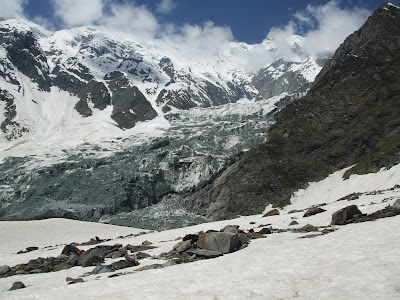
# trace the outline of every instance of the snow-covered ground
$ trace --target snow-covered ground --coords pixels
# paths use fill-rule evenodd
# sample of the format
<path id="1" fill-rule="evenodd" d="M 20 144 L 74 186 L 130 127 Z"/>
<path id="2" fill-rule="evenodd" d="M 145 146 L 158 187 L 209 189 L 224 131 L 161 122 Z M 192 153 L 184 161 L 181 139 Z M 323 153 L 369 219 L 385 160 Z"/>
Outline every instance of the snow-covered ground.
<path id="1" fill-rule="evenodd" d="M 93 268 L 76 267 L 58 272 L 15 276 L 0 279 L 0 299 L 107 299 L 111 298 L 134 299 L 346 299 L 400 299 L 400 237 L 398 229 L 400 225 L 400 215 L 375 221 L 335 227 L 336 231 L 312 238 L 298 238 L 310 233 L 289 232 L 273 233 L 262 239 L 252 240 L 247 248 L 218 258 L 139 272 L 133 272 L 138 267 L 122 270 L 128 274 L 108 279 L 109 273 L 84 277 L 85 282 L 67 286 L 66 277 L 79 277 Z M 253 228 L 258 231 L 264 225 L 282 229 L 303 227 L 306 223 L 318 226 L 329 225 L 334 211 L 355 203 L 363 213 L 374 212 L 394 203 L 400 196 L 400 188 L 394 186 L 400 183 L 400 164 L 388 170 L 381 170 L 378 174 L 356 175 L 345 181 L 340 177 L 345 170 L 336 173 L 321 182 L 310 184 L 309 188 L 296 193 L 290 206 L 280 210 L 280 215 L 268 217 L 257 215 L 160 232 L 150 232 L 136 237 L 120 238 L 127 235 L 139 233 L 144 230 L 96 223 L 91 223 L 60 219 L 20 222 L 0 222 L 0 265 L 13 265 L 27 262 L 33 258 L 59 255 L 64 245 L 71 242 L 84 242 L 95 236 L 113 239 L 105 244 L 138 245 L 147 240 L 159 247 L 146 252 L 155 255 L 171 250 L 177 239 L 187 234 L 210 229 L 218 230 L 229 224 L 235 224 L 246 230 Z M 287 213 L 294 209 L 303 209 L 323 203 L 327 211 L 307 218 L 302 217 L 305 212 Z M 14 281 L 23 281 L 28 288 L 14 291 L 8 291 Z M 336 200 L 353 192 L 361 193 L 357 200 Z M 29 246 L 38 246 L 39 250 L 17 255 L 17 250 L 23 250 Z M 161 262 L 153 259 L 141 260 L 141 266 Z M 287 225 L 295 219 L 299 224 L 295 226 Z M 94 246 L 78 246 L 84 250 Z"/>

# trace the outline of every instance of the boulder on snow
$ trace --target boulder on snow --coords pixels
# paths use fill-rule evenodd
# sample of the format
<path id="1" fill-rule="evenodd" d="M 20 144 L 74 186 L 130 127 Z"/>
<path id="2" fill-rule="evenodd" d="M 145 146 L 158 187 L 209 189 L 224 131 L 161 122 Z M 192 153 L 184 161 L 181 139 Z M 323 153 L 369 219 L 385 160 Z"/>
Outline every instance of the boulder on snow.
<path id="1" fill-rule="evenodd" d="M 309 217 L 326 211 L 326 210 L 319 207 L 315 207 L 308 209 L 303 216 L 304 217 Z"/>
<path id="2" fill-rule="evenodd" d="M 398 199 L 393 203 L 392 207 L 396 209 L 400 209 L 400 198 Z"/>
<path id="3" fill-rule="evenodd" d="M 272 216 L 276 215 L 279 215 L 280 213 L 278 209 L 273 209 L 269 211 L 262 216 L 265 217 Z"/>
<path id="4" fill-rule="evenodd" d="M 20 281 L 15 281 L 17 282 L 14 282 L 12 286 L 9 290 L 9 291 L 21 289 L 26 287 L 24 283 Z"/>
<path id="5" fill-rule="evenodd" d="M 296 221 L 295 220 L 291 221 L 292 222 L 288 225 L 291 226 L 300 224 Z"/>
<path id="6" fill-rule="evenodd" d="M 5 274 L 10 271 L 10 267 L 7 265 L 2 265 L 4 266 L 0 266 L 0 276 L 4 274 Z"/>
<path id="7" fill-rule="evenodd" d="M 343 225 L 350 221 L 354 216 L 363 214 L 361 212 L 356 205 L 352 205 L 341 209 L 337 211 L 332 214 L 332 218 L 331 225 Z"/>
<path id="8" fill-rule="evenodd" d="M 200 236 L 197 242 L 197 247 L 203 249 L 215 251 L 223 253 L 229 253 L 234 251 L 240 247 L 240 243 L 238 238 L 238 234 L 231 233 L 227 232 L 210 232 L 204 234 Z"/>

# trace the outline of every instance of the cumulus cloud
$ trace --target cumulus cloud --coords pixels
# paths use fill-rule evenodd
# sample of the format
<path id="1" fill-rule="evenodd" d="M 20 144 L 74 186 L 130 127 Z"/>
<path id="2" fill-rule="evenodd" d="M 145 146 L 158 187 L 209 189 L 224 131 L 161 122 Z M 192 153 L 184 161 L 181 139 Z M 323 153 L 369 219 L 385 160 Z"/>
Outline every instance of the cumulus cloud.
<path id="1" fill-rule="evenodd" d="M 94 23 L 102 17 L 103 13 L 103 0 L 84 0 L 86 1 L 78 0 L 51 0 L 54 11 L 55 16 L 59 17 L 63 21 L 65 25 L 69 27 L 85 25 L 90 25 Z"/>
<path id="2" fill-rule="evenodd" d="M 53 7 L 55 16 L 59 17 L 66 27 L 71 27 L 87 25 L 92 26 L 97 26 L 107 32 L 128 37 L 132 37 L 140 41 L 146 41 L 154 38 L 158 28 L 158 22 L 153 14 L 143 5 L 139 6 L 134 4 L 129 4 L 125 2 L 121 4 L 108 0 L 51 0 Z"/>
<path id="3" fill-rule="evenodd" d="M 349 10 L 341 9 L 336 1 L 331 1 L 325 5 L 316 7 L 312 6 L 307 6 L 306 14 L 310 14 L 310 21 L 305 22 L 315 27 L 315 29 L 308 32 L 305 36 L 305 40 L 303 46 L 305 52 L 316 55 L 325 52 L 332 52 L 343 42 L 346 37 L 358 29 L 365 21 L 370 14 L 369 10 L 363 9 Z"/>
<path id="4" fill-rule="evenodd" d="M 19 17 L 23 15 L 24 6 L 28 4 L 28 0 L 0 0 L 0 17 L 5 18 L 10 18 Z"/>
<path id="5" fill-rule="evenodd" d="M 159 26 L 158 22 L 154 15 L 144 6 L 137 6 L 130 4 L 114 4 L 110 6 L 110 13 L 104 14 L 98 21 L 99 26 L 103 28 L 103 30 L 117 34 L 122 34 L 129 37 L 129 36 L 139 41 L 148 41 L 154 39 Z"/>
<path id="6" fill-rule="evenodd" d="M 370 14 L 368 10 L 359 8 L 355 8 L 351 10 L 340 8 L 338 1 L 334 0 L 319 6 L 308 5 L 305 11 L 295 13 L 294 18 L 285 28 L 272 28 L 266 37 L 276 42 L 277 51 L 285 58 L 294 57 L 299 54 L 305 56 L 312 55 L 316 56 L 321 54 L 334 52 L 346 37 L 358 29 L 365 21 Z M 301 53 L 292 46 L 296 43 L 301 47 Z M 294 34 L 301 34 L 301 39 L 293 40 Z"/>
<path id="7" fill-rule="evenodd" d="M 176 3 L 173 1 L 175 0 L 162 0 L 158 3 L 157 8 L 157 12 L 163 14 L 167 14 L 171 12 L 176 6 Z"/>
<path id="8" fill-rule="evenodd" d="M 191 60 L 196 59 L 204 62 L 211 61 L 215 61 L 221 50 L 224 45 L 233 40 L 233 35 L 229 26 L 215 26 L 214 22 L 209 21 L 201 25 L 192 25 L 186 24 L 183 26 L 178 28 L 170 26 L 167 31 L 163 31 L 162 35 L 156 42 L 159 47 L 172 54 L 177 53 L 179 54 L 180 59 L 186 59 Z"/>

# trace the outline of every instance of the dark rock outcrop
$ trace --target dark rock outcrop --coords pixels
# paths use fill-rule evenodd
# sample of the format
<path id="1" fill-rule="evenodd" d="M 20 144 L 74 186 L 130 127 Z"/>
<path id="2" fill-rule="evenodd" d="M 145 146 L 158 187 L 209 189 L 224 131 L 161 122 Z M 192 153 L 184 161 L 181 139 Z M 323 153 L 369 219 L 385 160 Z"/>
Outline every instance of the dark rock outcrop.
<path id="1" fill-rule="evenodd" d="M 268 132 L 267 142 L 248 151 L 241 160 L 231 166 L 211 183 L 199 192 L 186 198 L 185 206 L 189 209 L 213 219 L 222 219 L 236 216 L 260 213 L 269 202 L 276 206 L 288 205 L 290 198 L 296 190 L 306 187 L 308 182 L 317 181 L 338 170 L 356 164 L 347 174 L 378 171 L 382 167 L 389 167 L 399 162 L 400 136 L 400 47 L 400 10 L 387 4 L 377 10 L 358 31 L 348 37 L 336 52 L 332 60 L 327 63 L 311 89 L 305 97 L 288 105 L 280 114 L 276 122 Z"/>

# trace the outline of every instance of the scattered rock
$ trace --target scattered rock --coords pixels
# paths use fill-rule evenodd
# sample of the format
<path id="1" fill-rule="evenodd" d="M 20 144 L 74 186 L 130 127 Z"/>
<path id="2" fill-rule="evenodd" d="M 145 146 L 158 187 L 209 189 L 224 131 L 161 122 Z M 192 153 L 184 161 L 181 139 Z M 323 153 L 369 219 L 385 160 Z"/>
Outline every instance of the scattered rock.
<path id="1" fill-rule="evenodd" d="M 122 260 L 115 262 L 107 266 L 107 267 L 113 271 L 127 268 L 135 266 L 138 266 L 139 264 L 140 263 L 135 260 Z"/>
<path id="2" fill-rule="evenodd" d="M 253 221 L 252 221 L 248 224 L 253 225 L 257 223 Z"/>
<path id="3" fill-rule="evenodd" d="M 147 240 L 143 242 L 142 243 L 143 246 L 148 246 L 153 244 L 153 243 Z"/>
<path id="4" fill-rule="evenodd" d="M 303 216 L 304 217 L 309 217 L 326 211 L 326 210 L 319 207 L 313 207 L 315 208 L 311 208 L 307 210 Z"/>
<path id="5" fill-rule="evenodd" d="M 195 241 L 196 243 L 199 237 L 199 235 L 195 234 L 190 234 L 186 235 L 183 239 L 183 241 L 191 240 L 194 244 Z"/>
<path id="6" fill-rule="evenodd" d="M 350 221 L 354 216 L 363 214 L 361 212 L 356 205 L 351 205 L 337 211 L 332 214 L 332 218 L 331 225 L 343 225 Z"/>
<path id="7" fill-rule="evenodd" d="M 164 267 L 160 264 L 151 264 L 153 265 L 149 265 L 141 267 L 137 269 L 134 270 L 136 271 L 143 271 L 147 270 L 156 269 L 162 268 Z"/>
<path id="8" fill-rule="evenodd" d="M 109 272 L 113 272 L 112 271 L 109 267 L 110 266 L 97 265 L 99 266 L 96 266 L 91 272 L 84 274 L 87 275 L 95 275 Z"/>
<path id="9" fill-rule="evenodd" d="M 291 226 L 300 224 L 296 221 L 295 220 L 291 221 L 292 222 L 288 225 Z"/>
<path id="10" fill-rule="evenodd" d="M 265 217 L 272 216 L 276 215 L 279 215 L 280 213 L 278 209 L 273 209 L 269 211 L 262 216 Z"/>
<path id="11" fill-rule="evenodd" d="M 270 229 L 268 228 L 265 228 L 261 229 L 258 233 L 263 235 L 267 234 L 271 234 L 272 233 Z"/>
<path id="12" fill-rule="evenodd" d="M 80 249 L 75 246 L 70 244 L 71 245 L 66 245 L 63 249 L 61 254 L 66 255 L 74 254 L 78 254 L 78 253 L 82 252 Z"/>
<path id="13" fill-rule="evenodd" d="M 127 250 L 129 250 L 133 253 L 135 252 L 144 251 L 156 248 L 158 247 L 151 245 L 142 245 L 136 246 L 128 245 L 126 246 Z"/>
<path id="14" fill-rule="evenodd" d="M 341 201 L 345 200 L 350 201 L 358 199 L 362 194 L 363 193 L 354 193 L 347 195 L 337 200 L 337 201 Z"/>
<path id="15" fill-rule="evenodd" d="M 291 214 L 299 212 L 303 212 L 303 210 L 291 210 L 287 213 L 290 214 Z"/>
<path id="16" fill-rule="evenodd" d="M 192 240 L 187 240 L 179 243 L 174 246 L 173 249 L 174 250 L 178 253 L 184 252 L 185 251 L 192 247 L 193 243 L 192 244 Z"/>
<path id="17" fill-rule="evenodd" d="M 192 254 L 194 254 L 199 257 L 210 258 L 214 258 L 223 255 L 223 253 L 216 251 L 209 250 L 198 248 L 188 251 Z"/>
<path id="18" fill-rule="evenodd" d="M 79 256 L 78 265 L 83 266 L 83 267 L 97 265 L 98 263 L 102 263 L 104 258 L 110 250 L 117 248 L 114 246 L 96 246 L 96 247 L 89 249 L 85 251 Z"/>
<path id="19" fill-rule="evenodd" d="M 197 247 L 203 249 L 215 251 L 223 253 L 229 253 L 234 251 L 240 248 L 240 244 L 239 242 L 238 235 L 233 233 L 225 232 L 210 232 L 204 234 L 200 236 L 197 242 Z"/>
<path id="20" fill-rule="evenodd" d="M 176 262 L 172 260 L 170 261 L 169 261 L 163 264 L 162 267 L 167 267 L 177 265 L 177 262 Z"/>
<path id="21" fill-rule="evenodd" d="M 9 290 L 9 291 L 21 289 L 26 287 L 24 283 L 20 281 L 15 281 L 17 282 L 14 282 L 12 286 Z"/>
<path id="22" fill-rule="evenodd" d="M 68 269 L 72 267 L 71 266 L 65 263 L 60 263 L 62 264 L 55 265 L 52 270 L 55 272 Z"/>
<path id="23" fill-rule="evenodd" d="M 85 281 L 81 278 L 77 278 L 75 279 L 73 278 L 69 278 L 72 279 L 68 281 L 68 284 L 74 284 L 83 282 Z"/>
<path id="24" fill-rule="evenodd" d="M 253 239 L 265 238 L 265 237 L 264 235 L 257 232 L 255 232 L 251 233 L 252 240 Z"/>
<path id="25" fill-rule="evenodd" d="M 319 231 L 319 229 L 317 227 L 310 224 L 308 224 L 302 227 L 303 228 L 298 229 L 298 231 L 303 232 L 312 232 Z"/>
<path id="26" fill-rule="evenodd" d="M 17 254 L 21 254 L 26 253 L 40 249 L 37 247 L 27 247 L 26 250 L 21 250 L 17 252 Z"/>

